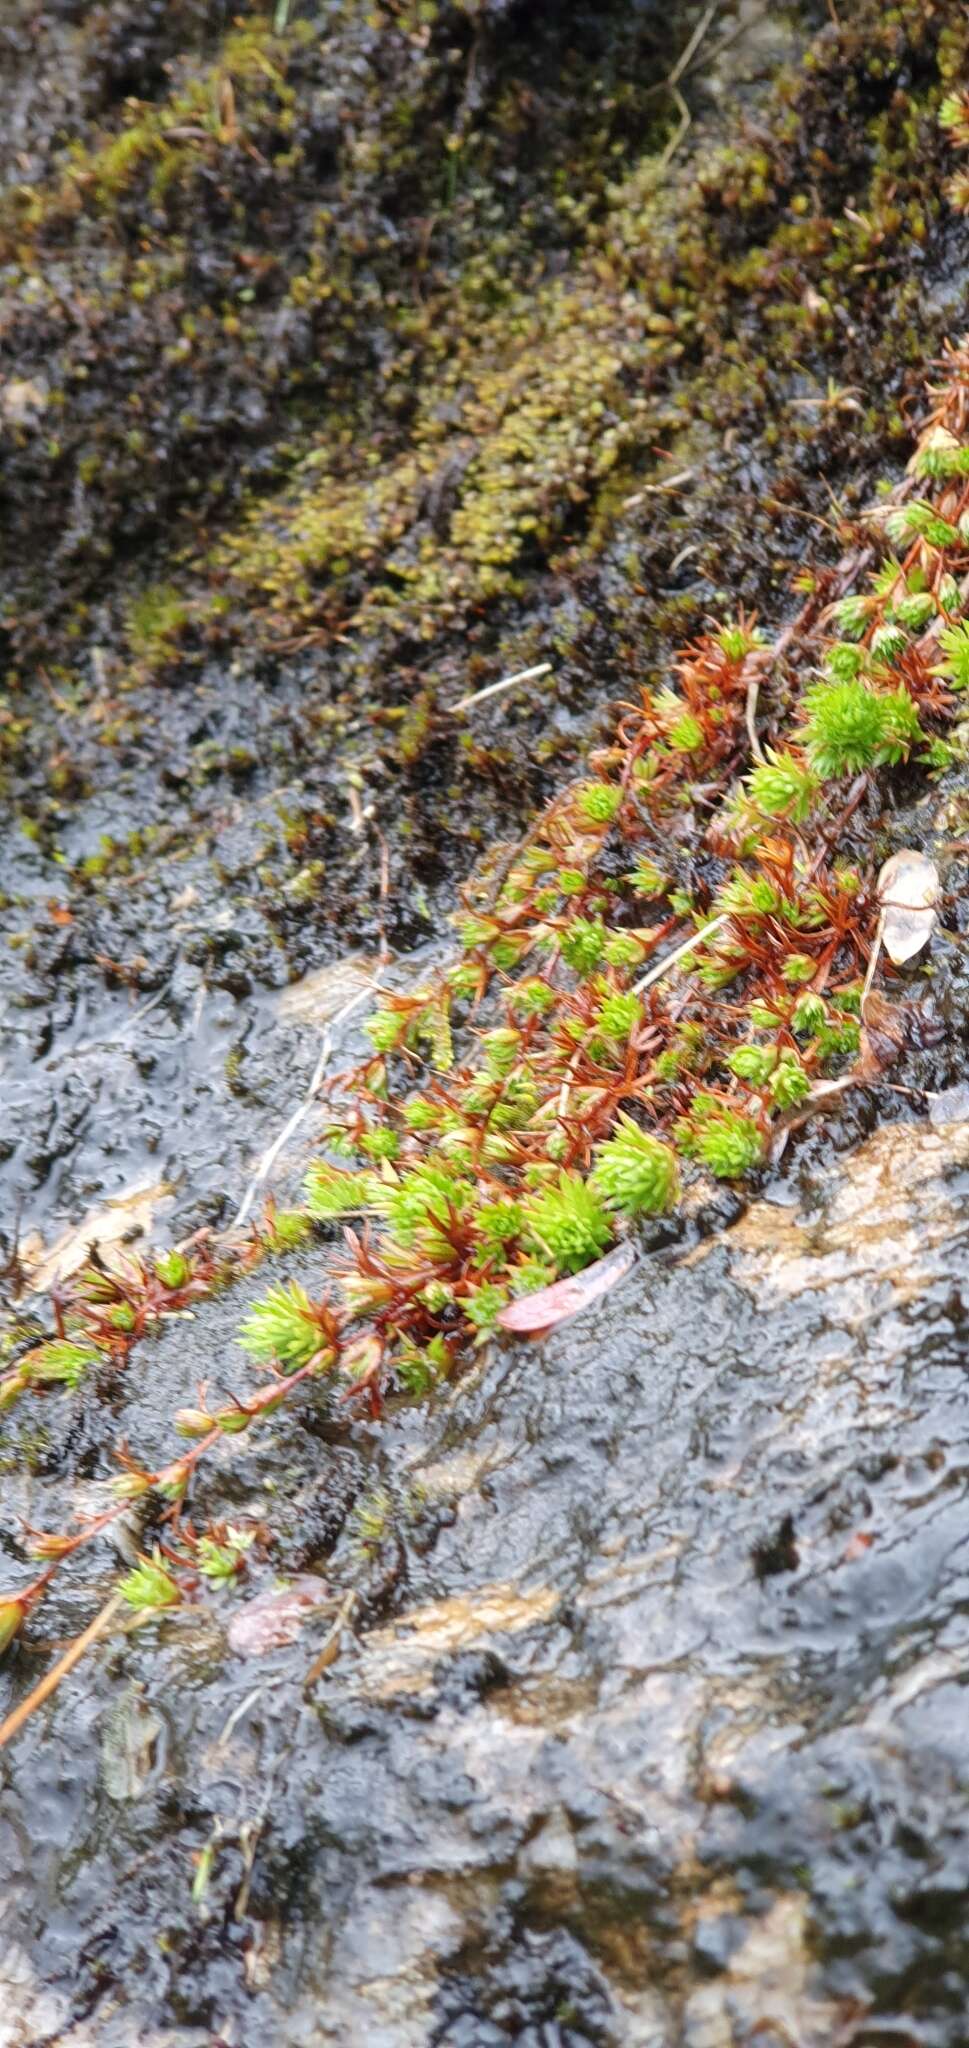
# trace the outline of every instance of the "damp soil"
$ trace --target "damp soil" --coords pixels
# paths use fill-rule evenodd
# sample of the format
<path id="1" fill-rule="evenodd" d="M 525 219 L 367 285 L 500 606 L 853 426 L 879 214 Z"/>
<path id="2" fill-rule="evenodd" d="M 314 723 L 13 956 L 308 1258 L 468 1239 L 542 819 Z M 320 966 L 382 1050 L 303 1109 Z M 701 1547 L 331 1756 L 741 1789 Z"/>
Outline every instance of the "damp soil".
<path id="1" fill-rule="evenodd" d="M 701 17 L 691 6 L 293 5 L 274 22 L 208 5 L 7 5 L 0 7 L 4 179 L 0 300 L 3 597 L 0 1227 L 8 1329 L 44 1328 L 47 1296 L 19 1288 L 19 1261 L 120 1213 L 134 1246 L 226 1221 L 315 1067 L 321 1029 L 389 951 L 401 979 L 426 971 L 469 868 L 518 835 L 608 718 L 709 612 L 744 604 L 776 629 L 795 606 L 790 579 L 906 460 L 909 409 L 944 333 L 965 323 L 967 227 L 945 212 L 934 108 L 966 25 L 957 5 L 800 7 L 726 17 L 721 51 L 685 81 L 693 125 L 663 167 L 678 117 L 658 87 Z M 271 1518 L 276 1547 L 220 1604 L 106 1639 L 3 1758 L 0 1803 L 1 2048 L 373 2043 L 376 2048 L 830 2048 L 962 2048 L 966 2009 L 965 1586 L 967 1175 L 964 954 L 941 939 L 911 988 L 917 1021 L 892 1079 L 795 1140 L 752 1206 L 725 1192 L 642 1258 L 610 1300 L 543 1344 L 492 1349 L 453 1393 L 365 1425 L 316 1393 L 206 1473 L 198 1512 Z M 137 1347 L 123 1376 L 19 1409 L 0 1436 L 0 1559 L 25 1575 L 23 1520 L 46 1528 L 103 1499 L 119 1437 L 147 1464 L 171 1454 L 171 1411 L 204 1380 L 233 1384 L 233 1332 L 266 1271 Z M 0 1705 L 13 1704 L 110 1589 L 118 1558 L 107 1546 L 65 1569 L 35 1631 L 4 1660 Z M 913 773 L 858 827 L 864 852 L 964 838 L 967 800 L 959 772 L 928 795 Z M 257 1651 L 231 1624 L 283 1574 L 305 1590 L 293 1642 Z M 545 659 L 552 676 L 454 717 L 461 695 Z M 285 1262 L 312 1288 L 328 1256 L 319 1246 Z M 299 1176 L 299 1146 L 283 1157 L 278 1193 Z M 964 923 L 954 867 L 946 924 Z"/>

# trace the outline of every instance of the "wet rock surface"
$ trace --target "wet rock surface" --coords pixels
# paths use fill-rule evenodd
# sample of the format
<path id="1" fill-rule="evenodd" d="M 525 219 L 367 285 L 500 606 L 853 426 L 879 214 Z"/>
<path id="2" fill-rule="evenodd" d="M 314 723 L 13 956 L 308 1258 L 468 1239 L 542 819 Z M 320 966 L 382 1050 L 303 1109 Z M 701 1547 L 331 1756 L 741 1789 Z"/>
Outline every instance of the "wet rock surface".
<path id="1" fill-rule="evenodd" d="M 225 97 L 222 7 L 11 5 L 0 6 L 9 318 L 0 328 L 1 513 L 15 573 L 3 593 L 0 1228 L 5 1327 L 47 1329 L 47 1298 L 22 1292 L 19 1259 L 44 1285 L 87 1234 L 139 1244 L 226 1221 L 315 1068 L 322 1029 L 391 949 L 397 978 L 424 974 L 467 868 L 569 772 L 609 699 L 651 684 L 704 614 L 740 603 L 778 625 L 797 569 L 908 455 L 907 410 L 942 334 L 965 323 L 966 227 L 942 209 L 936 100 L 965 18 L 956 5 L 744 10 L 748 33 L 689 86 L 695 126 L 662 190 L 647 165 L 668 136 L 653 90 L 701 9 L 488 5 L 362 9 L 282 7 L 291 42 L 241 11 L 293 99 Z M 110 1634 L 0 1760 L 0 2048 L 249 2048 L 249 2042 L 394 2048 L 964 2048 L 969 1842 L 965 1777 L 967 1136 L 964 965 L 939 939 L 911 985 L 928 1022 L 886 1081 L 795 1138 L 767 1195 L 749 1208 L 724 1188 L 593 1311 L 543 1343 L 492 1348 L 446 1400 L 395 1409 L 378 1429 L 307 1389 L 255 1441 L 222 1445 L 199 1478 L 198 1516 L 267 1518 L 275 1539 L 242 1584 L 168 1620 Z M 137 1345 L 126 1368 L 6 1416 L 0 1434 L 0 1551 L 5 1585 L 26 1581 L 24 1530 L 104 1505 L 119 1438 L 150 1465 L 172 1455 L 171 1412 L 205 1381 L 239 1385 L 235 1331 L 266 1270 Z M 319 475 L 321 517 L 367 514 L 347 561 L 323 550 L 308 592 L 232 583 L 221 541 L 280 535 Z M 106 1543 L 75 1560 L 0 1671 L 0 1712 L 17 1702 L 114 1585 L 119 1554 Z M 930 795 L 905 772 L 845 845 L 862 860 L 965 835 L 962 779 Z M 127 95 L 161 107 L 203 71 L 208 99 L 158 185 L 155 145 L 119 170 Z M 448 707 L 466 691 L 551 654 L 553 679 L 456 722 Z M 499 511 L 525 521 L 488 586 L 489 488 Z M 691 821 L 676 855 L 685 889 L 710 887 Z M 444 323 L 466 383 L 434 408 Z M 313 1290 L 332 1255 L 320 1241 L 285 1264 Z M 572 367 L 580 358 L 592 410 L 572 445 Z M 21 289 L 39 248 L 52 284 L 43 308 Z M 369 454 L 392 502 L 372 538 Z M 784 724 L 784 680 L 761 710 L 765 740 Z M 272 1185 L 293 1188 L 313 1118 Z M 209 577 L 228 575 L 230 609 L 208 613 Z M 816 37 L 800 84 L 774 75 Z M 109 205 L 84 151 L 120 181 Z M 956 868 L 943 922 L 964 925 Z M 617 434 L 616 468 L 597 467 L 605 432 Z M 735 148 L 711 179 L 709 146 Z"/>
<path id="2" fill-rule="evenodd" d="M 111 1641 L 3 1760 L 3 1976 L 17 2019 L 0 2022 L 4 2042 L 90 2044 L 364 2040 L 395 2048 L 512 2042 L 725 2048 L 757 2041 L 957 2048 L 964 2039 L 969 1838 L 965 1794 L 967 1377 L 969 1125 L 916 1119 L 879 1130 L 822 1182 L 805 1170 L 796 1203 L 783 1184 L 721 1235 L 643 1258 L 610 1300 L 550 1339 L 497 1352 L 430 1417 L 406 1411 L 380 1433 L 346 1432 L 308 1413 L 288 1443 L 213 1478 L 215 1492 L 284 1482 L 309 1566 L 320 1571 L 322 1607 L 295 1642 L 257 1657 L 227 1654 L 223 1622 L 192 1616 Z M 338 1623 L 349 1554 L 340 1501 L 390 1475 L 409 1512 L 359 1604 Z M 167 1381 L 210 1356 L 221 1308 L 213 1303 L 154 1348 L 152 1373 Z M 306 1696 L 303 1680 L 337 1616 L 340 1653 Z M 80 1578 L 54 1608 L 68 1632 L 86 1590 Z M 188 1896 L 205 1845 L 213 1857 L 200 1904 Z M 23 1688 L 33 1660 L 21 1651 L 6 1690 Z"/>
<path id="3" fill-rule="evenodd" d="M 965 302 L 966 226 L 939 202 L 948 164 L 934 109 L 965 22 L 955 1 L 891 14 L 858 0 L 838 30 L 821 5 L 741 9 L 688 82 L 694 125 L 670 167 L 656 170 L 675 113 L 657 89 L 702 9 L 535 7 L 292 5 L 283 34 L 247 6 L 234 30 L 221 5 L 34 7 L 11 0 L 1 11 L 0 446 L 3 456 L 0 979 L 0 1258 L 12 1273 L 23 1236 L 49 1244 L 87 1212 L 141 1184 L 170 1183 L 172 1229 L 229 1220 L 254 1162 L 314 1070 L 314 1044 L 274 1028 L 278 993 L 351 949 L 405 955 L 436 941 L 470 865 L 518 834 L 596 734 L 608 704 L 650 685 L 705 615 L 740 603 L 774 626 L 791 608 L 790 580 L 810 549 L 835 553 L 831 493 L 850 517 L 909 453 L 906 410 Z M 283 545 L 308 496 L 330 535 L 302 590 Z M 545 659 L 553 675 L 454 718 L 463 694 Z M 218 550 L 260 533 L 266 574 L 237 585 Z M 683 887 L 709 889 L 707 867 L 683 850 Z M 785 708 L 764 703 L 765 739 Z M 414 596 L 418 569 L 439 594 Z"/>

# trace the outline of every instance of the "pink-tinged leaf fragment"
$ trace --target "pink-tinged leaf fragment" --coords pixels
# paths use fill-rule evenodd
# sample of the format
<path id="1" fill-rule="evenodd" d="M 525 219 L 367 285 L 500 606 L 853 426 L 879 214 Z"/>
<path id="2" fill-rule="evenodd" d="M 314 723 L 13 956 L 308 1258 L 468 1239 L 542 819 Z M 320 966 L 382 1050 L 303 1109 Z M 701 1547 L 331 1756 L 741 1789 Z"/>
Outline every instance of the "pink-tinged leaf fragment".
<path id="1" fill-rule="evenodd" d="M 295 1640 L 312 1611 L 328 1602 L 327 1590 L 323 1581 L 310 1575 L 304 1575 L 295 1579 L 283 1590 L 258 1596 L 234 1614 L 228 1628 L 229 1647 L 236 1653 L 245 1656 L 259 1656 Z"/>
<path id="2" fill-rule="evenodd" d="M 626 1240 L 579 1274 L 559 1280 L 543 1289 L 512 1302 L 498 1314 L 497 1323 L 504 1329 L 518 1334 L 541 1335 L 570 1319 L 607 1293 L 632 1268 L 637 1256 L 635 1246 Z"/>

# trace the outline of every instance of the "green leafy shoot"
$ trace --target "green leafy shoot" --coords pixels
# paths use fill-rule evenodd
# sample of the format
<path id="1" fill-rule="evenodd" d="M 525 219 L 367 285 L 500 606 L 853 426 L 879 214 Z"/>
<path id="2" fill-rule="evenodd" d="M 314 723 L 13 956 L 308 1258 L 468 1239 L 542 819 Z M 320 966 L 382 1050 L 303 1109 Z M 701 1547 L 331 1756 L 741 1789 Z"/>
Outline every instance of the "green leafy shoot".
<path id="1" fill-rule="evenodd" d="M 182 1598 L 176 1579 L 163 1562 L 160 1554 L 156 1549 L 151 1556 L 142 1556 L 135 1567 L 119 1582 L 118 1591 L 132 1608 L 141 1613 L 157 1612 L 178 1605 Z"/>
<path id="2" fill-rule="evenodd" d="M 524 1209 L 525 1232 L 535 1250 L 548 1256 L 559 1273 L 574 1273 L 601 1255 L 612 1239 L 613 1227 L 602 1197 L 596 1189 L 577 1174 L 564 1171 L 559 1172 L 557 1182 L 530 1199 Z"/>
<path id="3" fill-rule="evenodd" d="M 243 1349 L 261 1363 L 276 1362 L 290 1373 L 306 1365 L 320 1352 L 329 1349 L 319 1310 L 311 1302 L 304 1289 L 294 1280 L 285 1285 L 272 1286 L 263 1299 L 255 1303 L 241 1325 L 238 1340 Z"/>
<path id="4" fill-rule="evenodd" d="M 632 1217 L 663 1214 L 673 1207 L 679 1191 L 679 1179 L 676 1158 L 671 1148 L 641 1128 L 625 1113 L 620 1112 L 613 1136 L 598 1147 L 592 1183 L 607 1208 Z"/>

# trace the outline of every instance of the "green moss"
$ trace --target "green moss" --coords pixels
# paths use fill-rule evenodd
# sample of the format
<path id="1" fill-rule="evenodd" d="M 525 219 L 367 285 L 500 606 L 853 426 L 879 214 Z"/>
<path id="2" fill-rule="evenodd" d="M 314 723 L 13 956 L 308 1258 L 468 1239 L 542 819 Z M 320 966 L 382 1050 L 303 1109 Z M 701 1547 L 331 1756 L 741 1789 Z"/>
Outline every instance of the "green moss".
<path id="1" fill-rule="evenodd" d="M 189 606 L 177 589 L 168 583 L 149 587 L 131 605 L 128 622 L 128 635 L 133 653 L 137 658 L 156 664 L 170 657 L 174 652 L 178 638 L 189 617 Z"/>

